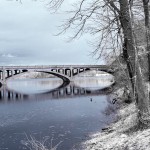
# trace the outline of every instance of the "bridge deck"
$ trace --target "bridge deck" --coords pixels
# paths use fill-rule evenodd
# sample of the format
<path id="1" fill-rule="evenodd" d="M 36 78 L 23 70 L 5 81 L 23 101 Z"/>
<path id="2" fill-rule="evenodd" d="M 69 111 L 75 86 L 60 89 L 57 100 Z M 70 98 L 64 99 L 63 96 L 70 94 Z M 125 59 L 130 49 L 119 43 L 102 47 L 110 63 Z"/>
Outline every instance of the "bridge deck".
<path id="1" fill-rule="evenodd" d="M 42 69 L 57 68 L 94 68 L 109 69 L 110 67 L 111 66 L 103 65 L 36 65 L 32 66 L 0 66 L 0 69 Z"/>

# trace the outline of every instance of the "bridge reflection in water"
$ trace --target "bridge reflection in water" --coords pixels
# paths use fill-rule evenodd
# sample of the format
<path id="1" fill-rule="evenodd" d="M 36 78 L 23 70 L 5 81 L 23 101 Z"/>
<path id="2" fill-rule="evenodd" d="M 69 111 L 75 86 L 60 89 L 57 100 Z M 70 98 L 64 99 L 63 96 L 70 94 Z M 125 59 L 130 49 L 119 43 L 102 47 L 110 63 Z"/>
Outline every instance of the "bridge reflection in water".
<path id="1" fill-rule="evenodd" d="M 84 88 L 78 87 L 73 84 L 71 84 L 67 86 L 66 87 L 54 89 L 44 93 L 34 94 L 25 94 L 14 91 L 8 90 L 5 85 L 0 88 L 0 102 L 13 102 L 17 101 L 32 100 L 47 100 L 64 99 L 77 97 L 88 96 L 105 95 L 111 93 L 112 89 L 112 86 L 110 87 L 105 88 L 96 90 L 91 90 Z"/>

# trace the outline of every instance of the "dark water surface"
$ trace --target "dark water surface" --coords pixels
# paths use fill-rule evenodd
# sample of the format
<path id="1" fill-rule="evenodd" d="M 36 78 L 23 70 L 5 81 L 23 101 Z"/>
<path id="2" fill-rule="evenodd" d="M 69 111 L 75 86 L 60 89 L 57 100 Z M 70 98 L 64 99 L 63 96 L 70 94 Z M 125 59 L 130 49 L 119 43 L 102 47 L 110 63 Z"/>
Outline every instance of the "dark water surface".
<path id="1" fill-rule="evenodd" d="M 70 150 L 74 148 L 79 149 L 78 145 L 82 142 L 87 139 L 89 134 L 100 130 L 112 121 L 113 114 L 107 116 L 107 113 L 113 105 L 109 103 L 108 98 L 109 98 L 107 94 L 108 90 L 103 90 L 103 86 L 105 88 L 108 82 L 107 79 L 102 78 L 98 77 L 99 78 L 84 78 L 76 79 L 74 83 L 69 84 L 68 86 L 61 89 L 57 89 L 62 83 L 62 81 L 57 79 L 31 79 L 13 80 L 8 82 L 6 87 L 1 87 L 0 94 L 0 150 L 28 150 L 29 144 L 28 146 L 24 145 L 32 139 L 32 138 L 36 140 L 44 143 L 49 149 L 54 146 L 58 144 L 57 150 Z M 83 81 L 83 85 L 81 84 Z"/>

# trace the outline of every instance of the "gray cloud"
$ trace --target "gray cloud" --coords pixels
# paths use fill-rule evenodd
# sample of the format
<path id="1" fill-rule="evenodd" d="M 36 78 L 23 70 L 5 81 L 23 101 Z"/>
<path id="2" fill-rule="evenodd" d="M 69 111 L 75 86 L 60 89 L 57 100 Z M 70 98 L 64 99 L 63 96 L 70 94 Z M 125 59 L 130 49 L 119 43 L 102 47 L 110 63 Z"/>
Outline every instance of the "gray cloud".
<path id="1" fill-rule="evenodd" d="M 8 65 L 12 64 L 15 65 L 20 65 L 47 64 L 92 64 L 96 62 L 95 60 L 88 56 L 90 51 L 92 51 L 92 49 L 86 42 L 87 37 L 86 36 L 80 39 L 70 43 L 66 43 L 65 40 L 67 35 L 53 36 L 54 34 L 58 32 L 57 26 L 61 24 L 60 23 L 65 17 L 65 15 L 55 14 L 52 15 L 45 6 L 46 6 L 44 2 L 39 2 L 41 1 L 35 2 L 30 0 L 26 0 L 21 4 L 15 1 L 11 1 L 1 0 L 0 3 L 0 12 L 1 16 L 0 23 L 0 65 Z M 64 6 L 67 8 L 67 5 Z"/>

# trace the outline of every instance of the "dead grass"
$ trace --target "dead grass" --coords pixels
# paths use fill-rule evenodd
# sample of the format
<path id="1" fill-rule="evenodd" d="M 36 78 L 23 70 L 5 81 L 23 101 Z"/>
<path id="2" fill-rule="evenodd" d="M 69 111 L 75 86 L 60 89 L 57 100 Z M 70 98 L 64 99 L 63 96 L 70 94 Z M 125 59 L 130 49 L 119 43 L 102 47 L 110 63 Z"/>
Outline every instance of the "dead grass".
<path id="1" fill-rule="evenodd" d="M 57 145 L 53 146 L 53 139 L 50 140 L 50 145 L 49 149 L 46 145 L 46 141 L 47 143 L 49 139 L 47 136 L 47 138 L 43 138 L 45 139 L 41 141 L 36 140 L 33 136 L 29 136 L 29 137 L 25 134 L 27 140 L 26 141 L 22 141 L 23 146 L 24 145 L 31 150 L 57 150 L 58 146 L 63 142 L 61 140 Z"/>

